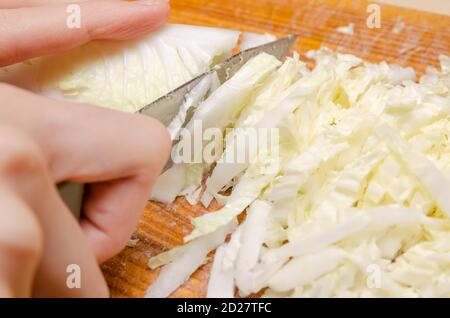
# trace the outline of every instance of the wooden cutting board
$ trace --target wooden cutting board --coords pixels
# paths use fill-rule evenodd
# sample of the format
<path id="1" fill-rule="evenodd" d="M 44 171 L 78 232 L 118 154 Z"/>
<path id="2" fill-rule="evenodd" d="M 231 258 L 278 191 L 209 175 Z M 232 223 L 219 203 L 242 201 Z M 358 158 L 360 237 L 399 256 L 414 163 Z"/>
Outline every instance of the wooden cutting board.
<path id="1" fill-rule="evenodd" d="M 384 60 L 406 66 L 413 66 L 419 74 L 423 73 L 428 65 L 438 66 L 438 55 L 444 53 L 450 56 L 450 17 L 389 6 L 381 4 L 381 28 L 369 29 L 366 23 L 369 15 L 366 11 L 369 3 L 365 1 L 329 0 L 315 1 L 303 0 L 170 0 L 172 11 L 170 22 L 222 27 L 263 33 L 267 32 L 279 36 L 290 34 L 301 35 L 295 49 L 302 53 L 324 45 L 333 49 L 354 54 L 373 62 Z M 135 234 L 139 241 L 135 247 L 127 247 L 117 256 L 105 263 L 102 267 L 113 297 L 143 297 L 148 286 L 157 276 L 160 271 L 147 269 L 148 258 L 182 243 L 184 236 L 192 230 L 189 218 L 205 213 L 206 209 L 199 205 L 192 207 L 184 199 L 180 199 L 170 206 L 152 202 L 148 203 Z M 192 278 L 171 296 L 177 297 L 205 297 L 211 261 L 194 273 Z M 336 32 L 336 28 L 350 24 L 356 24 L 353 36 Z M 213 211 L 218 208 L 217 204 L 213 204 L 208 210 Z"/>

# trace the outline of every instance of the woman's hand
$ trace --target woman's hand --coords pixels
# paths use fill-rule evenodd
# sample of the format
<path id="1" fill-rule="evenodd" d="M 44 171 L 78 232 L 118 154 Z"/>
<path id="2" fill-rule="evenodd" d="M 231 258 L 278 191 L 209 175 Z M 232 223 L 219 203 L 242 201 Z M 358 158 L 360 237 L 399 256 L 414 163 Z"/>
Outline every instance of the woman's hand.
<path id="1" fill-rule="evenodd" d="M 134 229 L 144 207 L 151 188 L 168 158 L 170 142 L 166 129 L 154 119 L 80 104 L 67 103 L 48 99 L 0 82 L 0 296 L 107 296 L 107 289 L 97 263 L 107 259 L 122 249 Z M 39 0 L 0 0 L 0 11 L 0 65 L 5 65 L 37 56 L 66 50 L 94 39 L 126 39 L 147 33 L 165 22 L 169 11 L 167 3 L 160 1 L 141 1 L 134 3 L 119 1 L 80 1 L 81 15 L 81 29 L 66 28 L 67 4 L 75 1 Z M 84 206 L 84 215 L 80 227 L 60 198 L 54 184 L 63 181 L 90 183 Z M 81 289 L 69 289 L 66 284 L 67 268 L 71 263 L 81 267 Z"/>

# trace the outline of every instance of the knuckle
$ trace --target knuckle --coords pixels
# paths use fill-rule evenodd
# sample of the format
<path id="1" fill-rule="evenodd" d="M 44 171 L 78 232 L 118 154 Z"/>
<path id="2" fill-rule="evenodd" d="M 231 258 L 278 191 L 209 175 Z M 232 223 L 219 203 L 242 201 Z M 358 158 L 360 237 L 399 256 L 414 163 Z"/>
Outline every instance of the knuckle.
<path id="1" fill-rule="evenodd" d="M 41 257 L 43 250 L 43 234 L 38 222 L 36 219 L 30 216 L 20 224 L 16 223 L 10 224 L 6 230 L 3 226 L 2 234 L 0 236 L 0 251 L 1 257 L 17 263 L 23 263 L 23 264 L 32 262 L 35 263 Z"/>
<path id="2" fill-rule="evenodd" d="M 28 174 L 30 173 L 35 174 L 45 170 L 45 162 L 42 154 L 37 145 L 28 137 L 19 131 L 8 127 L 0 127 L 0 174 L 17 173 L 23 174 L 24 173 Z"/>
<path id="3" fill-rule="evenodd" d="M 9 240 L 5 240 L 0 243 L 0 250 L 1 256 L 11 260 L 17 260 L 23 262 L 33 262 L 39 259 L 42 254 L 42 247 L 41 240 L 35 235 L 28 233 L 25 236 L 20 233 L 16 233 L 15 237 L 22 235 L 20 238 L 17 238 L 13 241 Z"/>

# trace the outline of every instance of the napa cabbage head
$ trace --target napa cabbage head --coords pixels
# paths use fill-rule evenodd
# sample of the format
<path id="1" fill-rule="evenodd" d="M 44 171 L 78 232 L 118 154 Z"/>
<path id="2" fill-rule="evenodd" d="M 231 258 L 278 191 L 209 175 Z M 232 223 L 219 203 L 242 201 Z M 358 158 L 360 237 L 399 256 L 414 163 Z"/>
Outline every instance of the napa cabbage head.
<path id="1" fill-rule="evenodd" d="M 237 43 L 239 32 L 224 29 L 175 24 L 170 24 L 149 35 L 139 39 L 119 42 L 111 41 L 95 41 L 65 53 L 43 58 L 39 63 L 37 78 L 39 88 L 44 94 L 56 97 L 61 97 L 128 112 L 134 112 L 149 103 L 207 70 L 214 64 L 229 56 Z"/>

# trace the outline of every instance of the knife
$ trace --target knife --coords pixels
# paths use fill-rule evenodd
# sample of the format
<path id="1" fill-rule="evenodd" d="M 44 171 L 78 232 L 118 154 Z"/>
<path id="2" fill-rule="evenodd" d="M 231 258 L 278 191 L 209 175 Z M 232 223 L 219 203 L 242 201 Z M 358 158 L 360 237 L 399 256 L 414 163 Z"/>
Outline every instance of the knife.
<path id="1" fill-rule="evenodd" d="M 157 119 L 167 127 L 178 114 L 187 94 L 203 79 L 215 72 L 219 80 L 220 84 L 222 84 L 235 74 L 247 61 L 261 53 L 267 53 L 281 59 L 289 53 L 298 37 L 297 35 L 291 35 L 284 38 L 259 46 L 245 50 L 212 67 L 209 71 L 203 73 L 140 109 L 137 113 L 140 114 L 153 117 Z M 84 192 L 84 185 L 75 183 L 66 182 L 58 185 L 61 197 L 76 218 L 80 218 Z M 170 158 L 163 171 L 163 172 L 172 166 L 172 162 Z M 187 115 L 183 127 L 185 127 L 192 114 Z"/>
<path id="2" fill-rule="evenodd" d="M 290 36 L 253 48 L 248 49 L 227 59 L 221 63 L 213 67 L 208 71 L 199 75 L 193 79 L 140 109 L 138 113 L 156 118 L 166 126 L 168 126 L 178 113 L 181 105 L 187 93 L 201 81 L 204 77 L 216 72 L 221 85 L 236 73 L 247 61 L 261 53 L 271 54 L 280 59 L 287 55 L 292 48 L 297 38 L 296 34 Z"/>

